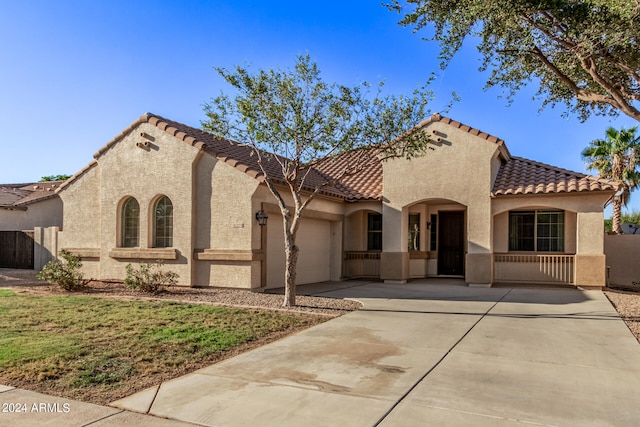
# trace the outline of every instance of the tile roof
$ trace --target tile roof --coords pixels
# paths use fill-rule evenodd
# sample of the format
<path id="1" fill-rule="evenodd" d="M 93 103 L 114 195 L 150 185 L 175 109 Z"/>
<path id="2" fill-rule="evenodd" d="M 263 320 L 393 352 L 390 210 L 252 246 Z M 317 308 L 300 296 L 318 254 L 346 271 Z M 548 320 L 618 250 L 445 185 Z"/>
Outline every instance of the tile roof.
<path id="1" fill-rule="evenodd" d="M 523 195 L 551 194 L 556 193 L 571 193 L 601 191 L 617 191 L 617 184 L 610 180 L 602 179 L 538 162 L 518 157 L 513 157 L 501 166 L 493 187 L 492 196 Z"/>
<path id="2" fill-rule="evenodd" d="M 264 175 L 258 163 L 258 159 L 250 146 L 232 141 L 216 138 L 211 134 L 202 130 L 150 113 L 146 113 L 122 132 L 95 153 L 93 157 L 97 160 L 114 145 L 131 132 L 142 123 L 148 123 L 153 125 L 188 144 L 201 149 L 220 160 L 263 182 Z M 351 195 L 359 197 L 367 197 L 361 195 L 357 189 L 351 190 L 345 184 L 334 186 L 327 186 L 319 193 L 348 200 Z M 328 175 L 322 168 L 315 168 L 307 175 L 305 189 L 312 190 L 317 186 L 332 180 L 332 176 Z M 262 162 L 268 174 L 277 182 L 283 183 L 284 179 L 278 159 L 283 162 L 288 162 L 286 158 L 280 156 Z M 83 174 L 97 163 L 92 162 L 68 181 L 67 184 Z"/>
<path id="3" fill-rule="evenodd" d="M 24 207 L 29 204 L 55 197 L 57 197 L 55 190 L 62 185 L 65 181 L 51 181 L 49 182 L 44 182 L 21 184 L 0 184 L 0 207 L 4 207 L 8 208 L 13 207 Z"/>
<path id="4" fill-rule="evenodd" d="M 496 144 L 502 156 L 503 164 L 495 181 L 491 196 L 502 196 L 526 194 L 543 194 L 597 191 L 612 191 L 617 188 L 615 184 L 609 181 L 525 159 L 511 156 L 503 140 L 484 132 L 435 113 L 415 128 L 417 130 L 436 122 L 451 126 Z M 142 123 L 149 123 L 192 146 L 201 149 L 220 160 L 263 182 L 264 178 L 256 156 L 248 145 L 217 138 L 205 131 L 149 113 L 146 113 L 98 151 L 94 156 L 95 160 L 65 183 L 62 188 L 94 166 L 102 155 Z M 359 173 L 347 176 L 338 184 L 325 187 L 320 193 L 348 201 L 369 200 L 380 200 L 382 196 L 383 169 L 382 164 L 372 151 L 353 151 L 332 157 L 312 169 L 307 178 L 306 187 L 309 191 L 321 184 L 327 183 L 347 169 L 357 163 L 365 165 Z M 277 182 L 283 183 L 284 178 L 278 160 L 288 162 L 284 157 L 277 157 L 263 163 L 268 173 Z"/>
<path id="5" fill-rule="evenodd" d="M 318 166 L 319 170 L 328 176 L 338 176 L 345 170 L 360 164 L 359 172 L 351 175 L 346 175 L 336 187 L 339 190 L 343 193 L 346 201 L 369 200 L 380 200 L 382 197 L 382 181 L 383 170 L 382 163 L 376 156 L 376 154 L 370 151 L 357 151 L 331 157 L 325 162 Z"/>

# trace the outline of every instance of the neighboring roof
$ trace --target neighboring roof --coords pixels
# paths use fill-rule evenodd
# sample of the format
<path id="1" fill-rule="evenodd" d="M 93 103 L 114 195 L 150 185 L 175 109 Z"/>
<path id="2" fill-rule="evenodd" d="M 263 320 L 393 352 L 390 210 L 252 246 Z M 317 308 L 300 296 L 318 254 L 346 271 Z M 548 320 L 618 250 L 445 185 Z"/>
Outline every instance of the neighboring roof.
<path id="1" fill-rule="evenodd" d="M 612 181 L 595 177 L 518 157 L 513 157 L 500 167 L 492 192 L 492 196 L 549 194 L 560 193 L 575 193 L 599 191 L 617 191 L 617 185 Z"/>
<path id="2" fill-rule="evenodd" d="M 21 184 L 0 184 L 0 207 L 9 208 L 14 207 L 19 208 L 37 202 L 45 200 L 50 198 L 57 197 L 55 190 L 62 185 L 65 181 L 51 181 L 49 182 L 44 182 Z"/>

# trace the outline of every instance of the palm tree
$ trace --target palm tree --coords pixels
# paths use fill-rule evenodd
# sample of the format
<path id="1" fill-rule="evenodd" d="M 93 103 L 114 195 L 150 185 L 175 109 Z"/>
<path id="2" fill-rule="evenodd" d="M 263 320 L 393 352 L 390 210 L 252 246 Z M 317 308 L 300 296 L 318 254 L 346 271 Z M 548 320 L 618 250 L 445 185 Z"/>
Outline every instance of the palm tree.
<path id="1" fill-rule="evenodd" d="M 614 232 L 621 234 L 620 220 L 622 206 L 626 206 L 629 200 L 631 191 L 640 185 L 640 173 L 637 169 L 640 165 L 640 136 L 636 136 L 637 126 L 627 129 L 621 128 L 619 131 L 610 126 L 606 131 L 606 138 L 593 140 L 586 149 L 582 151 L 582 157 L 587 162 L 586 167 L 593 170 L 597 170 L 599 177 L 610 179 L 619 184 L 619 188 L 623 190 L 621 194 L 613 199 L 613 207 L 612 228 Z"/>

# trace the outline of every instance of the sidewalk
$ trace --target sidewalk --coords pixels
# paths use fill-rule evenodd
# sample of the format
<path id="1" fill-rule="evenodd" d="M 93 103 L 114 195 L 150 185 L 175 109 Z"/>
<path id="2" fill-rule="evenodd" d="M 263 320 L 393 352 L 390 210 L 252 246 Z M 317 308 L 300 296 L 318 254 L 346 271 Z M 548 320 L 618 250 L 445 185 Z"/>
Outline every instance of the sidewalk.
<path id="1" fill-rule="evenodd" d="M 0 425 L 16 427 L 51 426 L 94 426 L 98 427 L 117 426 L 137 426 L 142 427 L 149 426 L 168 427 L 193 426 L 189 423 L 171 420 L 130 412 L 115 408 L 108 407 L 51 396 L 16 388 L 0 385 Z"/>

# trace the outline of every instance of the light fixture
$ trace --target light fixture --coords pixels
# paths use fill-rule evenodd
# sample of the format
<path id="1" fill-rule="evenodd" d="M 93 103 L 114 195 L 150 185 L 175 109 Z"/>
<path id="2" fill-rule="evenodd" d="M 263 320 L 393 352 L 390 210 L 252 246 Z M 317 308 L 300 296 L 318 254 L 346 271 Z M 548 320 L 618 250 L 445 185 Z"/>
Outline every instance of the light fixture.
<path id="1" fill-rule="evenodd" d="M 262 226 L 266 225 L 268 217 L 268 215 L 262 209 L 258 211 L 255 216 L 257 221 L 260 226 Z"/>
<path id="2" fill-rule="evenodd" d="M 429 229 L 431 228 L 431 222 L 427 222 L 426 224 L 426 228 Z"/>

